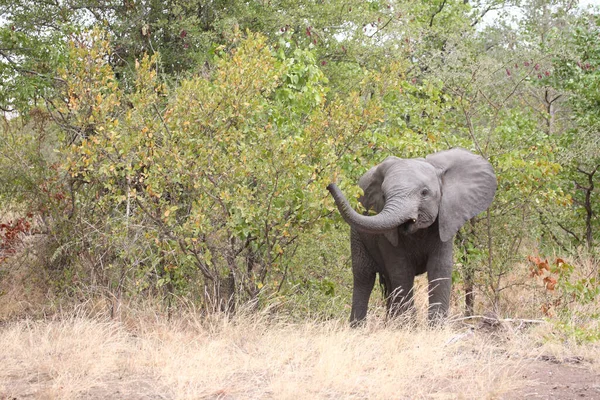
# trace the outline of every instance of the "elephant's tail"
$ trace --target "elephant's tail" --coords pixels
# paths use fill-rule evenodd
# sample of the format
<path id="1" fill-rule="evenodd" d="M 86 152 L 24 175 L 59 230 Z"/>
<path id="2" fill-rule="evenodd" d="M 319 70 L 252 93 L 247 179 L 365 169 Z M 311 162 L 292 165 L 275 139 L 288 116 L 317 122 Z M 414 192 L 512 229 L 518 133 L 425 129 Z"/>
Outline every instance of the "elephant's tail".
<path id="1" fill-rule="evenodd" d="M 380 273 L 379 274 L 379 283 L 385 300 L 389 299 L 391 294 L 390 291 L 391 285 L 389 281 L 384 274 Z"/>

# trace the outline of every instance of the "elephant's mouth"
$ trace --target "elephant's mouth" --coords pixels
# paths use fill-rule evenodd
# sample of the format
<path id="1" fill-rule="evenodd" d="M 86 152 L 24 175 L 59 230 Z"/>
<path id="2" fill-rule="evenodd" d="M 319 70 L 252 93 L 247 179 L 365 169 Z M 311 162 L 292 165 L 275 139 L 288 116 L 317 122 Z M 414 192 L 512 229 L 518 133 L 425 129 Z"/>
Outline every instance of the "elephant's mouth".
<path id="1" fill-rule="evenodd" d="M 411 234 L 418 230 L 418 227 L 417 220 L 413 218 L 402 224 L 398 227 L 398 231 L 403 234 Z"/>

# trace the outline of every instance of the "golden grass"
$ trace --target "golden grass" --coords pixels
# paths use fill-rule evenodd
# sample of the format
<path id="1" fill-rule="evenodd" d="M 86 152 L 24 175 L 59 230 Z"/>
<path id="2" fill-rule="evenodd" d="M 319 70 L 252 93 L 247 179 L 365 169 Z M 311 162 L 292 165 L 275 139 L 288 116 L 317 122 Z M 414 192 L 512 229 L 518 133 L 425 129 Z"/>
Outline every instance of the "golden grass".
<path id="1" fill-rule="evenodd" d="M 345 321 L 291 323 L 262 316 L 248 316 L 200 318 L 191 313 L 170 321 L 155 315 L 131 318 L 126 323 L 76 315 L 50 321 L 20 321 L 7 324 L 0 329 L 0 398 L 72 399 L 79 398 L 102 399 L 106 398 L 231 399 L 494 399 L 524 383 L 519 372 L 528 360 L 549 353 L 562 357 L 575 351 L 561 346 L 557 348 L 535 345 L 528 335 L 518 333 L 506 335 L 500 340 L 487 333 L 448 327 L 433 329 L 423 326 L 401 327 L 386 326 L 374 319 L 359 329 L 348 328 Z"/>
<path id="2" fill-rule="evenodd" d="M 386 324 L 380 295 L 376 291 L 373 295 L 369 321 L 360 329 L 350 329 L 346 320 L 316 321 L 298 321 L 268 312 L 200 317 L 193 309 L 171 318 L 147 310 L 161 309 L 155 304 L 140 308 L 121 307 L 118 320 L 105 317 L 106 299 L 89 299 L 81 308 L 86 312 L 57 313 L 57 306 L 48 310 L 54 317 L 41 320 L 19 319 L 24 315 L 44 315 L 49 299 L 43 276 L 37 276 L 29 258 L 24 255 L 18 264 L 12 263 L 0 283 L 0 399 L 365 399 L 498 399 L 527 383 L 524 372 L 531 362 L 542 355 L 557 360 L 584 359 L 587 367 L 600 374 L 600 348 L 596 345 L 581 346 L 555 327 L 556 320 L 530 327 L 517 321 L 490 330 L 479 327 L 472 330 L 456 321 L 441 328 L 431 329 L 424 322 L 427 304 L 427 283 L 424 277 L 418 277 L 415 288 L 418 322 Z M 504 293 L 506 314 L 515 318 L 541 318 L 540 305 L 559 296 L 558 292 L 547 292 L 537 281 L 527 286 L 519 284 Z M 572 325 L 591 333 L 599 326 L 597 301 L 584 304 L 572 304 Z M 598 275 L 598 264 L 591 261 L 579 263 L 573 280 Z M 530 279 L 524 269 L 516 270 L 511 282 Z"/>

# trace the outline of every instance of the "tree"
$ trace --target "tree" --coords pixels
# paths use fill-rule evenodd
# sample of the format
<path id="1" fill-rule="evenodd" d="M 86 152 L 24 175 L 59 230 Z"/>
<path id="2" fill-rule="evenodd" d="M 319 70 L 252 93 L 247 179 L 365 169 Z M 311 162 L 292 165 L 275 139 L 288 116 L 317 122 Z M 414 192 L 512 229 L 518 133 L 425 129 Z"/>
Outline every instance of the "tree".
<path id="1" fill-rule="evenodd" d="M 464 281 L 467 313 L 473 313 L 473 292 L 476 286 L 491 300 L 492 307 L 498 309 L 502 292 L 514 285 L 514 280 L 505 279 L 514 269 L 516 264 L 525 257 L 524 251 L 530 251 L 530 243 L 524 243 L 523 239 L 539 240 L 544 231 L 545 217 L 540 215 L 541 210 L 557 210 L 570 202 L 561 187 L 559 175 L 561 168 L 556 152 L 559 134 L 565 123 L 557 118 L 562 98 L 556 89 L 548 86 L 545 79 L 551 75 L 548 53 L 561 48 L 561 32 L 556 29 L 567 24 L 573 12 L 569 4 L 550 4 L 546 2 L 521 3 L 522 19 L 511 25 L 505 18 L 480 30 L 452 38 L 447 41 L 445 54 L 431 71 L 444 82 L 444 89 L 456 102 L 456 111 L 453 115 L 456 132 L 446 139 L 449 143 L 462 145 L 488 158 L 495 168 L 499 185 L 495 202 L 486 215 L 471 221 L 459 235 L 460 263 L 458 278 Z"/>
<path id="2" fill-rule="evenodd" d="M 576 244 L 584 244 L 589 252 L 593 249 L 594 239 L 598 239 L 598 193 L 597 186 L 600 163 L 600 120 L 597 114 L 597 110 L 600 103 L 600 93 L 598 89 L 600 61 L 600 48 L 597 42 L 597 36 L 600 31 L 598 16 L 594 15 L 590 16 L 584 15 L 578 19 L 571 33 L 568 43 L 571 48 L 569 53 L 556 54 L 553 61 L 554 73 L 549 82 L 564 91 L 568 97 L 568 105 L 571 110 L 571 125 L 560 137 L 563 150 L 562 162 L 565 167 L 565 189 L 572 193 L 573 205 L 558 223 L 561 227 Z"/>
<path id="3" fill-rule="evenodd" d="M 349 192 L 360 175 L 387 156 L 416 157 L 458 145 L 483 155 L 495 166 L 499 181 L 498 198 L 488 213 L 471 221 L 460 234 L 461 261 L 455 278 L 464 283 L 467 308 L 474 310 L 473 290 L 482 291 L 497 307 L 524 257 L 537 248 L 556 247 L 565 252 L 584 243 L 590 249 L 597 240 L 598 183 L 596 16 L 579 13 L 571 1 L 436 0 L 432 1 L 329 1 L 317 6 L 311 0 L 284 0 L 261 2 L 154 0 L 37 2 L 19 0 L 0 3 L 0 107 L 7 111 L 0 138 L 0 201 L 43 219 L 44 230 L 54 240 L 48 265 L 67 276 L 65 286 L 95 282 L 112 294 L 137 293 L 193 293 L 206 307 L 229 308 L 235 301 L 256 300 L 277 292 L 316 288 L 330 297 L 342 276 L 343 259 L 330 256 L 321 238 L 332 237 L 331 243 L 341 243 L 347 228 L 330 214 L 331 203 L 323 188 L 335 179 Z M 498 12 L 498 21 L 482 23 L 490 11 Z M 504 9 L 509 5 L 521 10 L 514 15 Z"/>

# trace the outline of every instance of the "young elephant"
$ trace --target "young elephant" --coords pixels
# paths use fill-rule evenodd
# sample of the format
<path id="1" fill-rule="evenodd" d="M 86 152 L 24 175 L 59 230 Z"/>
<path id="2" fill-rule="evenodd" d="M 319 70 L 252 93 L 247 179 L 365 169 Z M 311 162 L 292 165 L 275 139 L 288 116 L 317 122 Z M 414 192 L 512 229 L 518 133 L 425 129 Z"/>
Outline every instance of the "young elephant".
<path id="1" fill-rule="evenodd" d="M 378 272 L 387 298 L 388 311 L 392 316 L 413 307 L 412 290 L 415 276 L 427 272 L 429 284 L 429 321 L 441 320 L 447 315 L 451 288 L 453 237 L 464 223 L 489 207 L 495 194 L 497 183 L 492 166 L 483 158 L 463 149 L 456 148 L 428 155 L 425 159 L 404 159 L 390 157 L 364 174 L 358 182 L 364 193 L 360 201 L 367 210 L 374 210 L 377 214 L 372 216 L 362 215 L 353 210 L 343 194 L 335 184 L 330 184 L 327 188 L 331 193 L 342 216 L 351 227 L 351 245 L 353 277 L 353 291 L 351 317 L 352 325 L 366 317 L 369 298 Z"/>

